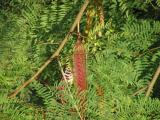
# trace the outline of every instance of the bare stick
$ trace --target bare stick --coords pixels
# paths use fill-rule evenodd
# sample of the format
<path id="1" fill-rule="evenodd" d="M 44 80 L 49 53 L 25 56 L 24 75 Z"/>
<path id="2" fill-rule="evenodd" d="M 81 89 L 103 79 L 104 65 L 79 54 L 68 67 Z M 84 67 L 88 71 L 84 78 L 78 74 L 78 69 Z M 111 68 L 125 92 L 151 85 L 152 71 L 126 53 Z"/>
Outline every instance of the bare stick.
<path id="1" fill-rule="evenodd" d="M 143 53 L 135 55 L 138 57 L 140 57 L 144 55 L 149 52 L 151 53 L 152 52 L 158 49 L 160 49 L 160 46 L 156 47 L 151 49 L 149 49 Z"/>
<path id="2" fill-rule="evenodd" d="M 58 60 L 58 63 L 63 77 L 65 82 L 68 93 L 72 100 L 75 101 L 74 97 L 73 96 L 71 91 L 70 90 L 67 80 L 63 71 L 63 70 L 60 60 Z M 83 120 L 83 118 L 80 113 L 77 105 L 75 104 L 74 106 L 80 118 L 80 120 Z"/>
<path id="3" fill-rule="evenodd" d="M 52 60 L 58 56 L 59 56 L 59 54 L 64 46 L 68 40 L 68 38 L 69 38 L 71 34 L 74 30 L 77 25 L 78 21 L 80 21 L 81 18 L 85 10 L 89 3 L 89 0 L 85 0 L 85 1 L 78 14 L 68 33 L 65 37 L 64 39 L 58 48 L 52 55 L 39 69 L 30 79 L 25 82 L 19 87 L 10 95 L 9 94 L 9 98 L 13 98 L 14 97 L 24 88 L 29 84 L 34 81 L 37 76 L 41 73 L 42 73 L 43 70 L 50 64 Z"/>
<path id="4" fill-rule="evenodd" d="M 157 80 L 160 73 L 160 65 L 159 65 L 154 75 L 152 80 L 151 81 L 149 85 L 146 93 L 146 97 L 149 97 L 150 94 L 156 81 Z"/>
<path id="5" fill-rule="evenodd" d="M 148 85 L 140 89 L 131 95 L 131 97 L 133 97 L 140 93 L 144 92 L 148 87 Z"/>
<path id="6" fill-rule="evenodd" d="M 79 26 L 79 22 L 78 20 L 77 27 L 77 32 L 79 35 L 80 30 Z"/>
<path id="7" fill-rule="evenodd" d="M 147 85 L 133 93 L 131 96 L 132 97 L 136 96 L 138 94 L 143 92 L 147 89 L 150 83 L 149 81 L 148 84 L 148 85 Z"/>

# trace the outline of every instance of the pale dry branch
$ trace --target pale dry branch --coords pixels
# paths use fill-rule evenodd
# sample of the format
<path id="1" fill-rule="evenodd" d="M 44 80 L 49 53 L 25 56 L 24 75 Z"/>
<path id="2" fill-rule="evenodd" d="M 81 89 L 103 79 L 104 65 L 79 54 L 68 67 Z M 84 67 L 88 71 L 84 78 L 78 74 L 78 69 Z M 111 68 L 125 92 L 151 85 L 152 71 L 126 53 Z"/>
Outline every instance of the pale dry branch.
<path id="1" fill-rule="evenodd" d="M 151 81 L 149 85 L 146 93 L 146 97 L 149 97 L 150 94 L 157 79 L 158 79 L 160 72 L 160 65 L 159 65 L 154 75 L 152 80 Z"/>
<path id="2" fill-rule="evenodd" d="M 70 97 L 74 102 L 75 100 L 71 91 L 70 92 L 70 88 L 68 84 L 67 80 L 65 76 L 65 74 L 62 67 L 60 60 L 58 60 L 58 62 L 60 69 L 61 72 L 64 80 L 65 82 L 66 88 Z M 75 102 L 74 107 L 76 110 L 80 118 L 80 120 L 84 120 L 83 119 L 82 115 L 81 115 L 77 105 L 76 104 Z"/>
<path id="3" fill-rule="evenodd" d="M 130 96 L 132 97 L 136 96 L 136 95 L 141 93 L 145 91 L 148 87 L 149 86 L 146 86 L 142 88 L 137 91 Z"/>
<path id="4" fill-rule="evenodd" d="M 85 1 L 78 14 L 68 33 L 63 40 L 58 48 L 52 55 L 39 69 L 30 79 L 25 82 L 20 86 L 11 94 L 10 93 L 9 98 L 13 98 L 14 97 L 23 89 L 29 84 L 34 81 L 39 74 L 43 72 L 42 71 L 52 62 L 52 60 L 58 56 L 59 56 L 60 53 L 66 43 L 71 35 L 71 34 L 74 30 L 77 25 L 78 22 L 80 21 L 83 14 L 85 10 L 89 3 L 89 0 L 85 0 Z"/>

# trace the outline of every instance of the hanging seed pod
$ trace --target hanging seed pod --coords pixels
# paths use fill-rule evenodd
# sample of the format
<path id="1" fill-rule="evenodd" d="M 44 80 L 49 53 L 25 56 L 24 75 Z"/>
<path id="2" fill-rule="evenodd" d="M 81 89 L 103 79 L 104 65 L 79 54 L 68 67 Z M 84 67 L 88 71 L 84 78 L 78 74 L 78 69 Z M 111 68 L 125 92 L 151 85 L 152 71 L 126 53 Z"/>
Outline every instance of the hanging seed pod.
<path id="1" fill-rule="evenodd" d="M 78 90 L 77 99 L 79 99 L 78 107 L 81 115 L 83 119 L 85 119 L 86 109 L 87 107 L 86 106 L 87 102 L 85 90 L 87 89 L 86 70 L 86 54 L 85 49 L 81 40 L 79 36 L 78 35 L 78 39 L 74 47 L 73 56 L 73 70 L 75 83 L 77 87 Z"/>
<path id="2" fill-rule="evenodd" d="M 82 91 L 87 89 L 86 73 L 86 54 L 85 49 L 81 40 L 80 39 L 79 37 L 74 47 L 73 58 L 73 70 L 74 74 L 75 82 L 79 90 Z"/>

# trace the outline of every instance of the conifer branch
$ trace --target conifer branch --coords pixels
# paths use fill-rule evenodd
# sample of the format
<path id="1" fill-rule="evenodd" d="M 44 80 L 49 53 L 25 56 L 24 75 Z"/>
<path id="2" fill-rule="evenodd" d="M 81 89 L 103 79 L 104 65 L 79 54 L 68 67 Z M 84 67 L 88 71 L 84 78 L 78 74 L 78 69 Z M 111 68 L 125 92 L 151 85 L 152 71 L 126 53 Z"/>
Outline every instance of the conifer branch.
<path id="1" fill-rule="evenodd" d="M 157 80 L 160 73 L 160 65 L 159 65 L 154 75 L 152 80 L 151 81 L 151 82 L 148 87 L 146 94 L 146 97 L 149 97 L 150 94 L 156 81 Z"/>
<path id="2" fill-rule="evenodd" d="M 70 29 L 68 33 L 63 40 L 58 48 L 52 55 L 39 69 L 30 79 L 25 82 L 19 87 L 10 95 L 9 94 L 9 98 L 13 98 L 14 97 L 23 89 L 29 84 L 34 81 L 39 74 L 43 72 L 42 71 L 52 62 L 52 60 L 58 56 L 59 56 L 60 53 L 66 43 L 71 35 L 71 34 L 74 30 L 77 25 L 77 24 L 80 20 L 85 10 L 89 3 L 89 0 L 85 0 L 85 1 L 78 14 L 76 17 L 76 18 Z"/>

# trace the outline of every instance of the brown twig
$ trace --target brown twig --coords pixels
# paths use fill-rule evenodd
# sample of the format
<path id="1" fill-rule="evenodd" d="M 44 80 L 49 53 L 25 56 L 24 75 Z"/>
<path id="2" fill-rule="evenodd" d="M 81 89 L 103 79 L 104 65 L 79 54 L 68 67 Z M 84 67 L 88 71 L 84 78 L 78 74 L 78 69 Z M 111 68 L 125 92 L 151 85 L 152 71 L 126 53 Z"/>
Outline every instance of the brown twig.
<path id="1" fill-rule="evenodd" d="M 62 75 L 65 82 L 66 88 L 68 92 L 69 95 L 74 102 L 75 100 L 71 92 L 66 78 L 60 61 L 59 59 L 58 62 Z M 77 105 L 75 103 L 74 107 L 76 110 L 80 118 L 80 120 L 84 120 L 83 119 L 82 115 L 81 115 Z"/>
<path id="2" fill-rule="evenodd" d="M 149 52 L 152 52 L 158 49 L 160 49 L 160 46 L 150 49 L 146 50 L 145 52 L 140 54 L 141 53 L 139 53 L 135 56 L 140 57 L 144 55 Z M 135 54 L 136 54 L 136 53 L 135 52 Z"/>
<path id="3" fill-rule="evenodd" d="M 142 88 L 138 90 L 131 95 L 131 97 L 133 97 L 140 93 L 144 92 L 148 87 L 150 83 L 149 81 L 148 84 Z"/>
<path id="4" fill-rule="evenodd" d="M 42 113 L 42 120 L 46 120 L 46 112 L 43 108 L 41 111 Z"/>
<path id="5" fill-rule="evenodd" d="M 154 85 L 160 73 L 160 65 L 158 67 L 155 73 L 155 75 L 153 76 L 153 79 L 151 80 L 151 82 L 149 82 L 149 84 L 146 86 L 142 88 L 137 91 L 131 95 L 133 97 L 133 96 L 136 96 L 138 94 L 144 91 L 147 89 L 147 92 L 146 92 L 146 97 L 148 97 L 150 94 L 151 91 L 152 91 Z M 148 89 L 147 89 L 148 88 Z"/>
<path id="6" fill-rule="evenodd" d="M 147 89 L 148 87 L 148 85 L 144 87 L 135 92 L 130 96 L 133 97 L 140 93 L 141 93 Z"/>
<path id="7" fill-rule="evenodd" d="M 72 34 L 78 35 L 83 38 L 87 38 L 87 36 L 85 36 L 76 32 L 72 32 Z"/>
<path id="8" fill-rule="evenodd" d="M 43 45 L 59 45 L 61 43 L 59 42 L 54 43 L 56 42 L 40 42 L 36 44 Z"/>
<path id="9" fill-rule="evenodd" d="M 38 120 L 38 110 L 33 111 L 35 112 L 34 115 L 34 120 Z"/>
<path id="10" fill-rule="evenodd" d="M 154 75 L 152 80 L 151 81 L 149 85 L 146 93 L 146 97 L 149 97 L 150 94 L 156 81 L 157 80 L 160 73 L 160 65 L 159 65 Z"/>
<path id="11" fill-rule="evenodd" d="M 77 25 L 78 21 L 80 21 L 81 18 L 85 10 L 89 3 L 89 0 L 85 0 L 85 1 L 78 14 L 68 33 L 65 37 L 64 40 L 63 40 L 58 48 L 52 55 L 39 69 L 30 79 L 25 82 L 19 87 L 10 95 L 9 94 L 9 98 L 13 98 L 14 97 L 24 88 L 29 84 L 34 81 L 37 76 L 41 73 L 42 73 L 43 70 L 50 64 L 52 60 L 58 56 L 59 56 L 59 54 L 64 46 L 68 40 L 68 38 L 69 38 L 71 34 L 74 30 Z"/>

